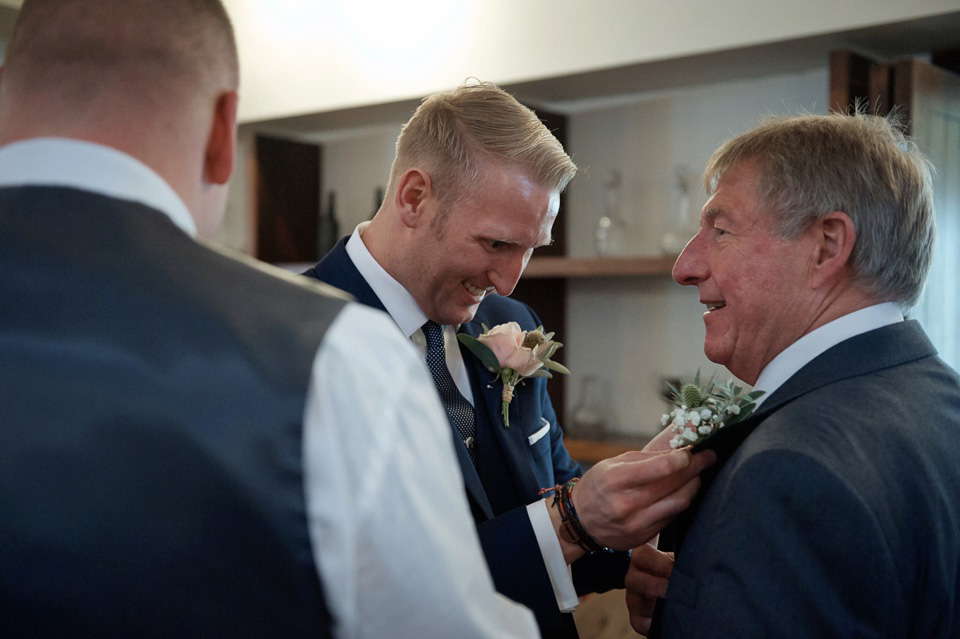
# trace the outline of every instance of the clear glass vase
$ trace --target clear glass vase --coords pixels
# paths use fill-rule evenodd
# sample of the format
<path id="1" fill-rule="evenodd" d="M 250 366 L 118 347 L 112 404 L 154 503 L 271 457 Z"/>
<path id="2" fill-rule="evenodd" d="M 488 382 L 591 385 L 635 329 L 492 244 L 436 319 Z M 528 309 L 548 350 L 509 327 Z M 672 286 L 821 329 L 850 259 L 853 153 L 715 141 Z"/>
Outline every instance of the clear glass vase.
<path id="1" fill-rule="evenodd" d="M 602 386 L 600 380 L 592 375 L 587 375 L 582 380 L 579 397 L 571 415 L 573 433 L 576 437 L 590 439 L 601 439 L 604 433 L 606 424 L 606 418 L 604 408 Z"/>

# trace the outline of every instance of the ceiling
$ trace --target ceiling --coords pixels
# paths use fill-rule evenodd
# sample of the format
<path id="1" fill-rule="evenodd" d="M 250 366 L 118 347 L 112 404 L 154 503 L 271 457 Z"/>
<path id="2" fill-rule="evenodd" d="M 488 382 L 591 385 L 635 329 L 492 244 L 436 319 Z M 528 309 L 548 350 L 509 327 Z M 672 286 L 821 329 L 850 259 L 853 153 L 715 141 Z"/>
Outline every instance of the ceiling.
<path id="1" fill-rule="evenodd" d="M 827 67 L 831 51 L 845 49 L 876 59 L 893 59 L 908 56 L 924 56 L 935 50 L 960 50 L 960 11 L 944 15 L 899 23 L 676 58 L 672 58 L 506 85 L 504 87 L 526 103 L 560 113 L 571 113 L 592 108 L 616 96 L 634 96 L 707 83 L 730 81 L 773 74 L 790 73 Z M 256 123 L 258 129 L 291 134 L 311 134 L 352 127 L 370 126 L 386 122 L 403 123 L 419 103 L 418 99 L 296 116 Z"/>

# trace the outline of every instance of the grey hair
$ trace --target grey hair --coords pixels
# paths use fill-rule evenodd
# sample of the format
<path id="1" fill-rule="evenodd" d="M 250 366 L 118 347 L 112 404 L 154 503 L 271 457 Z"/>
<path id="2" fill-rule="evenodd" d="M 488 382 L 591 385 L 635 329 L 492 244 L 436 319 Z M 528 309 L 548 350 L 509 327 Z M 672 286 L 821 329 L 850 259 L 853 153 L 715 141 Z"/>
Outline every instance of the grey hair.
<path id="1" fill-rule="evenodd" d="M 744 161 L 757 162 L 761 172 L 757 199 L 773 215 L 772 231 L 785 240 L 797 237 L 821 216 L 835 210 L 849 214 L 857 233 L 850 261 L 852 281 L 875 299 L 895 301 L 906 311 L 918 302 L 930 265 L 935 237 L 935 218 L 932 193 L 932 165 L 902 131 L 896 114 L 885 118 L 858 112 L 853 114 L 805 115 L 772 117 L 754 129 L 728 141 L 714 152 L 703 175 L 707 193 L 712 193 L 725 172 Z"/>

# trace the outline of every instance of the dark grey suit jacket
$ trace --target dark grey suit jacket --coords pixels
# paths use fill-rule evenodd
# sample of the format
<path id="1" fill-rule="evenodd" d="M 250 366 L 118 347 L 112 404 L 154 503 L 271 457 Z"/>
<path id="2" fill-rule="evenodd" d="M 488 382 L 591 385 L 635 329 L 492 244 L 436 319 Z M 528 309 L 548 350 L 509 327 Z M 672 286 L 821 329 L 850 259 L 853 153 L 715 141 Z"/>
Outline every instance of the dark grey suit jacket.
<path id="1" fill-rule="evenodd" d="M 722 459 L 710 472 L 696 504 L 663 533 L 663 543 L 677 543 L 677 557 L 666 598 L 651 637 L 959 637 L 960 629 L 960 379 L 938 356 L 917 322 L 909 321 L 867 332 L 838 344 L 810 362 L 767 399 L 754 416 L 721 432 L 708 443 Z"/>

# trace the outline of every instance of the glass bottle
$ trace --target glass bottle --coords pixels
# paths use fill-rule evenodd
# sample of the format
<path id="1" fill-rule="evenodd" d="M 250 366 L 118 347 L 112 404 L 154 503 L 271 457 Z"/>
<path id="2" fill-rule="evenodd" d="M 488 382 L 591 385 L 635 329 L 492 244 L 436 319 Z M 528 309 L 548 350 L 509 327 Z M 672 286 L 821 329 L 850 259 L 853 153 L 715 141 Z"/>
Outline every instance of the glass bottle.
<path id="1" fill-rule="evenodd" d="M 333 248 L 339 239 L 339 225 L 336 213 L 336 197 L 335 192 L 331 191 L 328 195 L 328 203 L 325 211 L 322 211 L 318 219 L 318 257 L 322 258 Z"/>
<path id="2" fill-rule="evenodd" d="M 369 219 L 371 220 L 375 217 L 379 210 L 383 202 L 384 196 L 384 191 L 382 187 L 377 187 L 374 192 L 374 206 L 370 215 Z"/>
<path id="3" fill-rule="evenodd" d="M 602 387 L 599 379 L 592 375 L 585 375 L 582 381 L 578 401 L 572 412 L 571 418 L 575 436 L 588 439 L 600 439 L 604 433 L 606 422 L 603 404 Z"/>
<path id="4" fill-rule="evenodd" d="M 668 227 L 661 240 L 661 248 L 666 255 L 677 255 L 682 251 L 686 244 L 696 233 L 691 220 L 689 184 L 686 167 L 680 166 L 675 171 L 670 197 L 670 209 L 667 222 Z"/>
<path id="5" fill-rule="evenodd" d="M 623 238 L 625 223 L 619 212 L 620 205 L 619 194 L 622 179 L 619 171 L 613 170 L 601 186 L 602 196 L 601 206 L 602 216 L 599 218 L 595 233 L 597 255 L 602 257 L 622 255 L 624 253 Z"/>

